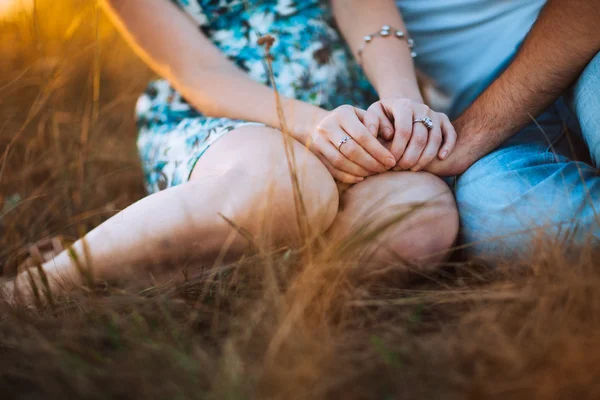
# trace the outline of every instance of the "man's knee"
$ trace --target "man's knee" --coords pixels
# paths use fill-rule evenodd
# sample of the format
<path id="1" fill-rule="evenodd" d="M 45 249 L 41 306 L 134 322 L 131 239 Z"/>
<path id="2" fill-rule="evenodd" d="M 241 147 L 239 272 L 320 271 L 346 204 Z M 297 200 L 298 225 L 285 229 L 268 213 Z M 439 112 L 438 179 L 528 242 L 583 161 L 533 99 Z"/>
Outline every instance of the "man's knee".
<path id="1" fill-rule="evenodd" d="M 600 53 L 598 53 L 585 69 L 576 83 L 569 92 L 568 97 L 569 103 L 578 120 L 583 135 L 590 152 L 594 165 L 600 166 L 600 120 L 598 117 L 598 110 L 600 110 Z"/>
<path id="2" fill-rule="evenodd" d="M 600 179 L 593 168 L 583 163 L 571 161 L 560 155 L 555 162 L 540 152 L 522 153 L 518 158 L 505 159 L 502 154 L 473 167 L 478 170 L 470 171 L 459 179 L 456 188 L 456 197 L 461 220 L 462 237 L 468 246 L 471 254 L 490 256 L 522 255 L 530 251 L 532 243 L 540 238 L 551 239 L 569 236 L 576 244 L 591 236 L 600 236 L 600 228 L 595 210 L 600 210 Z M 577 229 L 579 234 L 568 236 L 573 229 Z"/>

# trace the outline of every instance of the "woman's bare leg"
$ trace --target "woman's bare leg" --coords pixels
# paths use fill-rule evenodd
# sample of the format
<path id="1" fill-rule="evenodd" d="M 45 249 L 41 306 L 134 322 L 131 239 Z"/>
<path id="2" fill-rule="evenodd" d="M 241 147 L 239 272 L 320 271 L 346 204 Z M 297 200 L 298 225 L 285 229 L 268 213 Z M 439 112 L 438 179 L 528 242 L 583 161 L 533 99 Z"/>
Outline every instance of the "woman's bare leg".
<path id="1" fill-rule="evenodd" d="M 200 158 L 189 182 L 146 197 L 120 212 L 87 234 L 84 239 L 95 276 L 110 279 L 119 278 L 129 267 L 140 268 L 196 256 L 207 258 L 216 256 L 227 241 L 231 242 L 230 252 L 236 254 L 243 251 L 247 243 L 218 213 L 225 216 L 254 235 L 259 235 L 264 225 L 269 228 L 270 240 L 275 242 L 298 239 L 292 186 L 281 134 L 269 127 L 241 127 L 219 140 Z M 306 211 L 313 229 L 324 232 L 334 220 L 338 205 L 338 193 L 331 175 L 315 156 L 298 143 L 294 142 L 294 147 L 301 188 L 305 199 Z M 81 281 L 81 276 L 67 251 L 42 266 L 56 289 L 72 287 Z M 73 247 L 85 265 L 84 241 L 79 240 Z M 17 279 L 17 286 L 22 289 L 28 288 L 27 276 L 22 272 Z M 13 282 L 5 287 L 12 292 Z"/>
<path id="2" fill-rule="evenodd" d="M 355 250 L 364 251 L 366 261 L 371 268 L 385 267 L 403 260 L 418 264 L 434 264 L 448 257 L 445 252 L 455 241 L 458 230 L 458 214 L 452 193 L 448 187 L 441 179 L 424 172 L 387 172 L 367 179 L 344 192 L 340 198 L 340 210 L 328 234 L 331 239 L 337 241 L 357 234 L 357 230 L 369 223 L 367 231 L 372 231 L 375 227 L 382 226 L 396 218 L 397 222 L 385 229 L 372 241 L 358 244 L 361 248 Z"/>

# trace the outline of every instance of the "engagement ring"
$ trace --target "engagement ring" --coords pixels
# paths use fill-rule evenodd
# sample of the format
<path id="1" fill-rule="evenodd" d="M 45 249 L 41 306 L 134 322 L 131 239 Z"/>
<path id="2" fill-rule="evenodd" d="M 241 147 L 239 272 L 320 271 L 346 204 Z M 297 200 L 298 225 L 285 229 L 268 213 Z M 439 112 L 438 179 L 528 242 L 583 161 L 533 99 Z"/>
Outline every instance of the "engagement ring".
<path id="1" fill-rule="evenodd" d="M 414 120 L 413 123 L 420 123 L 424 124 L 427 129 L 429 130 L 433 129 L 434 125 L 434 124 L 431 118 L 427 117 L 423 117 L 425 118 L 419 118 Z"/>
<path id="2" fill-rule="evenodd" d="M 338 150 L 341 152 L 341 146 L 353 138 L 346 136 L 339 141 L 337 145 Z"/>

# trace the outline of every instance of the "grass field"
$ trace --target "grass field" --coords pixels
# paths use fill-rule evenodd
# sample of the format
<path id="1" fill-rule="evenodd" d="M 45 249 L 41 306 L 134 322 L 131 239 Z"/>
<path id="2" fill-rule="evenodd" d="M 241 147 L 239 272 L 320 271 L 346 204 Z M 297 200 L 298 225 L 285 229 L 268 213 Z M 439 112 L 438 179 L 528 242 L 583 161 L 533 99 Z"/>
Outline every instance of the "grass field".
<path id="1" fill-rule="evenodd" d="M 0 391 L 2 398 L 117 398 L 238 399 L 600 399 L 600 277 L 598 253 L 583 247 L 567 257 L 556 243 L 540 243 L 527 262 L 506 262 L 502 268 L 490 270 L 470 262 L 450 263 L 431 276 L 421 276 L 401 288 L 362 284 L 353 279 L 351 263 L 292 249 L 259 253 L 232 265 L 220 265 L 182 283 L 157 286 L 142 282 L 124 283 L 82 290 L 43 308 L 26 309 L 0 304 Z M 76 238 L 144 195 L 141 172 L 135 148 L 134 102 L 152 75 L 116 35 L 91 2 L 60 0 L 60 7 L 54 2 L 39 2 L 35 14 L 16 14 L 0 22 L 0 263 L 8 268 L 17 252 L 30 243 L 58 233 Z"/>

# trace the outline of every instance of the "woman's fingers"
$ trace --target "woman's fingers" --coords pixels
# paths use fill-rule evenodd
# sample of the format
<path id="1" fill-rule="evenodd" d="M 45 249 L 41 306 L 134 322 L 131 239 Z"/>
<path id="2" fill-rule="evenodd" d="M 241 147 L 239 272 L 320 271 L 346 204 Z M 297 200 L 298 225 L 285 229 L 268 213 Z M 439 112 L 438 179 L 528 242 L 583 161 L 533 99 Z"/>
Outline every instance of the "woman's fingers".
<path id="1" fill-rule="evenodd" d="M 360 176 L 365 176 L 377 173 L 382 172 L 386 169 L 366 152 L 354 139 L 351 135 L 338 126 L 328 128 L 328 135 L 333 148 L 327 146 L 327 152 L 328 159 L 335 167 Z M 358 175 L 356 167 L 349 171 L 350 164 L 360 167 L 360 170 L 366 173 Z M 339 166 L 333 161 L 337 161 L 333 158 L 340 158 Z M 347 166 L 343 166 L 342 159 L 346 161 Z"/>
<path id="2" fill-rule="evenodd" d="M 409 169 L 414 172 L 419 171 L 431 163 L 435 159 L 438 154 L 440 147 L 442 143 L 442 129 L 440 125 L 440 119 L 437 113 L 431 113 L 430 117 L 434 123 L 433 128 L 429 132 L 428 137 L 427 144 L 425 148 L 414 166 Z"/>
<path id="3" fill-rule="evenodd" d="M 385 166 L 386 171 L 395 166 L 396 161 L 393 155 L 377 138 L 383 126 L 384 131 L 393 136 L 393 128 L 391 128 L 391 124 L 383 112 L 381 115 L 367 111 L 356 109 L 355 110 L 359 119 L 365 126 L 376 125 L 377 129 L 372 138 L 364 138 L 364 142 L 361 142 L 360 137 L 355 139 L 364 149 L 380 163 Z"/>
<path id="4" fill-rule="evenodd" d="M 414 126 L 412 135 L 408 145 L 398 164 L 399 167 L 403 170 L 408 170 L 414 167 L 419 159 L 428 142 L 428 131 L 423 125 L 415 124 Z"/>
<path id="5" fill-rule="evenodd" d="M 395 165 L 395 160 L 392 155 L 377 139 L 373 134 L 369 132 L 363 119 L 368 116 L 367 112 L 350 107 L 339 108 L 338 117 L 338 122 L 342 128 L 353 140 L 345 143 L 339 150 L 348 158 L 371 172 L 378 173 L 384 172 Z M 332 129 L 333 134 L 332 139 L 337 140 L 336 145 L 344 136 L 338 139 L 335 135 L 337 129 Z M 373 125 L 375 117 L 370 117 Z"/>
<path id="6" fill-rule="evenodd" d="M 331 174 L 333 178 L 340 182 L 351 184 L 354 184 L 362 181 L 365 179 L 363 177 L 359 177 L 340 170 L 336 168 L 328 161 L 326 157 L 321 154 L 317 154 L 317 156 L 325 166 Z"/>
<path id="7" fill-rule="evenodd" d="M 348 158 L 331 143 L 327 141 L 323 141 L 323 143 L 319 145 L 319 151 L 328 161 L 336 169 L 358 177 L 365 177 L 373 174 Z M 342 146 L 342 148 L 344 147 L 352 142 L 351 139 Z M 339 135 L 343 137 L 344 133 L 343 132 Z"/>
<path id="8" fill-rule="evenodd" d="M 410 123 L 412 124 L 412 134 L 406 149 L 398 163 L 398 166 L 404 170 L 412 169 L 417 163 L 427 145 L 429 137 L 429 132 L 427 127 L 421 122 L 415 122 L 415 120 L 429 117 L 433 114 L 427 106 L 423 105 L 414 108 L 414 112 L 410 119 Z"/>
<path id="9" fill-rule="evenodd" d="M 449 119 L 446 115 L 441 115 L 440 122 L 442 130 L 443 140 L 443 144 L 439 151 L 438 157 L 442 160 L 446 159 L 451 152 L 453 151 L 457 141 L 457 134 L 455 129 L 453 125 Z"/>
<path id="10" fill-rule="evenodd" d="M 382 133 L 379 138 L 392 139 L 392 144 L 388 147 L 397 161 L 393 170 L 409 170 L 417 171 L 423 169 L 437 157 L 441 160 L 446 159 L 456 146 L 457 134 L 451 122 L 445 114 L 434 112 L 426 105 L 402 98 L 382 100 L 370 106 L 368 112 L 377 115 L 380 119 L 380 132 L 386 129 L 386 124 L 392 121 L 394 125 L 394 132 L 390 134 Z M 414 123 L 414 120 L 430 117 L 434 124 L 433 128 L 430 130 L 421 122 Z"/>

